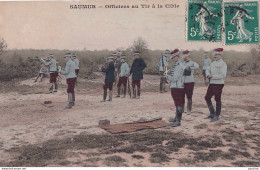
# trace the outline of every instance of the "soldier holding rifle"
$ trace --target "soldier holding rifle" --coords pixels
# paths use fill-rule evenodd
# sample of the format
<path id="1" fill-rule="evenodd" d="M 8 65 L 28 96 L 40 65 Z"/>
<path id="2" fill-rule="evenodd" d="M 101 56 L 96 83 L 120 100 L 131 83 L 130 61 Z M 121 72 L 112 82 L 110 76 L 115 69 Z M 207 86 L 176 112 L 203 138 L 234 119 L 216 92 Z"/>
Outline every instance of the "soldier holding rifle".
<path id="1" fill-rule="evenodd" d="M 161 56 L 158 64 L 160 75 L 161 76 L 160 79 L 160 92 L 162 93 L 166 92 L 166 86 L 165 88 L 167 81 L 167 80 L 165 76 L 168 70 L 167 71 L 168 61 L 169 63 L 168 58 L 170 56 L 171 52 L 169 50 L 165 50 L 164 55 Z"/>

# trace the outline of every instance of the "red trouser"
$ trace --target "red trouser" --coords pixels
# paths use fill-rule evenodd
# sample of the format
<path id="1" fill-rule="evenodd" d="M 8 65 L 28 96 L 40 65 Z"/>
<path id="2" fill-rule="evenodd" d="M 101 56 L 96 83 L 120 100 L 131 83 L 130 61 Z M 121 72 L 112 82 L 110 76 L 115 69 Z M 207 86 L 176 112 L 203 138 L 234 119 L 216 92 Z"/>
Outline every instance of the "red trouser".
<path id="1" fill-rule="evenodd" d="M 113 88 L 113 82 L 105 82 L 104 86 L 103 84 L 103 89 L 106 90 L 107 90 L 107 88 L 110 90 L 114 89 Z"/>
<path id="2" fill-rule="evenodd" d="M 194 88 L 194 84 L 196 83 L 192 82 L 190 83 L 184 83 L 184 88 L 187 99 L 192 99 L 193 92 Z"/>
<path id="3" fill-rule="evenodd" d="M 58 76 L 58 72 L 51 72 L 50 75 L 50 83 L 56 83 L 56 79 Z"/>
<path id="4" fill-rule="evenodd" d="M 175 104 L 176 108 L 179 106 L 183 107 L 185 102 L 185 93 L 184 89 L 178 88 L 171 88 L 171 94 Z"/>
<path id="5" fill-rule="evenodd" d="M 76 78 L 70 78 L 66 80 L 67 82 L 68 88 L 67 89 L 67 93 L 74 93 L 75 84 L 76 80 Z"/>
<path id="6" fill-rule="evenodd" d="M 139 89 L 140 88 L 141 82 L 141 80 L 133 80 L 132 82 L 132 86 L 134 89 L 136 85 Z"/>
<path id="7" fill-rule="evenodd" d="M 128 77 L 120 77 L 117 85 L 119 88 L 123 83 L 123 86 L 126 86 L 127 85 L 127 81 Z"/>
<path id="8" fill-rule="evenodd" d="M 221 98 L 222 90 L 224 86 L 224 84 L 210 84 L 208 87 L 207 94 L 206 92 L 205 100 L 208 102 L 210 102 L 212 97 L 215 96 L 215 101 L 217 102 L 221 102 Z"/>

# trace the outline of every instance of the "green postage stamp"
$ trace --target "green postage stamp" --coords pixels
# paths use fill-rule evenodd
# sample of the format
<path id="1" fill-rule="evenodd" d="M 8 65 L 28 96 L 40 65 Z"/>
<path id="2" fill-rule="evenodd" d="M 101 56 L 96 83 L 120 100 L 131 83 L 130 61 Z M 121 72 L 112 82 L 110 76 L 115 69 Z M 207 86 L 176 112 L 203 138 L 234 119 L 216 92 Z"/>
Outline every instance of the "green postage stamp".
<path id="1" fill-rule="evenodd" d="M 258 44 L 259 42 L 259 33 L 258 6 L 258 2 L 256 1 L 246 1 L 244 2 L 226 2 L 224 3 L 225 15 L 225 44 L 229 45 L 230 44 Z"/>
<path id="2" fill-rule="evenodd" d="M 215 42 L 222 41 L 222 15 L 223 17 L 222 10 L 222 0 L 188 0 L 188 8 L 187 6 L 188 13 L 187 18 L 188 16 L 187 33 L 187 40 L 190 41 L 210 41 Z"/>

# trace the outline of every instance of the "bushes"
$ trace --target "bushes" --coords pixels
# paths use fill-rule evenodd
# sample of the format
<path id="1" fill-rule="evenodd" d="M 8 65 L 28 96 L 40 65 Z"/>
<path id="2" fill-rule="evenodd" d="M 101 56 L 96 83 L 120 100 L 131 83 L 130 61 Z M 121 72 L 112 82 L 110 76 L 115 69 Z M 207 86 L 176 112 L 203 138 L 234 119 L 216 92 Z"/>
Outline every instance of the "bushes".
<path id="1" fill-rule="evenodd" d="M 71 51 L 67 50 L 38 50 L 29 49 L 25 50 L 9 50 L 4 53 L 0 58 L 0 80 L 8 81 L 17 78 L 29 78 L 37 75 L 38 71 L 40 67 L 40 62 L 37 60 L 32 60 L 32 58 L 37 56 L 43 58 L 49 54 L 54 54 L 55 58 L 59 61 L 59 66 L 60 64 L 63 68 L 65 64 L 63 58 L 64 54 Z M 87 78 L 95 78 L 94 72 L 100 71 L 100 67 L 105 63 L 107 56 L 112 54 L 116 51 L 103 50 L 101 51 L 72 51 L 76 53 L 80 61 L 80 77 Z M 227 51 L 224 52 L 224 60 L 228 66 L 228 74 L 230 75 L 236 73 L 238 68 L 243 64 L 245 64 L 246 74 L 253 73 L 259 73 L 259 59 L 255 56 L 258 56 L 259 50 L 253 53 L 249 52 L 245 52 Z M 147 67 L 144 71 L 145 74 L 158 74 L 158 66 L 157 66 L 159 59 L 163 52 L 158 50 L 148 50 L 143 53 L 143 57 L 147 65 Z M 204 50 L 200 49 L 191 51 L 191 58 L 200 65 L 200 68 L 202 68 L 203 56 Z M 131 67 L 133 60 L 132 53 L 130 49 L 125 49 L 124 53 L 127 57 L 127 61 Z M 201 70 L 199 70 L 194 73 L 197 74 L 201 74 Z M 170 59 L 169 68 L 172 67 L 172 62 Z M 257 67 L 254 71 L 253 67 Z M 212 56 L 209 57 L 213 60 Z"/>

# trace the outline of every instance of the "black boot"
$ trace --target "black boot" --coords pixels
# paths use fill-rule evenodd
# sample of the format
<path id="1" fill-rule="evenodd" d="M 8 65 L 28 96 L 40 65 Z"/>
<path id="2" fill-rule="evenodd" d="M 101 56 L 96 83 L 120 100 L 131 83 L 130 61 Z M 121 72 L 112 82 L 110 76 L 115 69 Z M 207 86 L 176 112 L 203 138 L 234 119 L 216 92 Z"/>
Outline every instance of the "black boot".
<path id="1" fill-rule="evenodd" d="M 165 76 L 163 79 L 162 88 L 163 92 L 167 92 L 166 89 L 166 84 L 167 80 Z"/>
<path id="2" fill-rule="evenodd" d="M 221 102 L 216 102 L 216 113 L 212 119 L 211 118 L 211 122 L 217 121 L 219 118 L 219 116 L 221 112 Z"/>
<path id="3" fill-rule="evenodd" d="M 133 88 L 133 98 L 136 98 L 136 90 L 137 89 Z"/>
<path id="4" fill-rule="evenodd" d="M 187 113 L 190 113 L 192 108 L 192 99 L 188 99 L 187 106 Z"/>
<path id="5" fill-rule="evenodd" d="M 117 87 L 117 93 L 118 93 L 116 97 L 120 97 L 121 88 L 119 87 Z"/>
<path id="6" fill-rule="evenodd" d="M 71 109 L 72 107 L 72 93 L 68 93 L 68 103 L 65 108 L 66 109 Z"/>
<path id="7" fill-rule="evenodd" d="M 52 84 L 49 90 L 50 93 L 53 93 L 53 84 Z"/>
<path id="8" fill-rule="evenodd" d="M 183 108 L 184 107 L 178 106 L 176 109 L 177 115 L 176 116 L 176 120 L 172 125 L 172 127 L 176 127 L 181 125 L 182 116 Z"/>
<path id="9" fill-rule="evenodd" d="M 160 93 L 163 93 L 163 80 L 161 76 L 160 81 Z"/>
<path id="10" fill-rule="evenodd" d="M 175 122 L 177 119 L 177 110 L 176 108 L 175 117 L 170 118 L 168 121 L 171 122 Z"/>
<path id="11" fill-rule="evenodd" d="M 54 85 L 55 88 L 53 92 L 57 92 L 58 88 L 57 82 L 55 82 Z"/>
<path id="12" fill-rule="evenodd" d="M 140 95 L 141 91 L 140 93 L 140 87 L 137 87 L 137 99 L 140 99 Z"/>
<path id="13" fill-rule="evenodd" d="M 111 90 L 109 90 L 109 97 L 108 101 L 112 101 L 112 97 L 113 91 Z"/>
<path id="14" fill-rule="evenodd" d="M 103 95 L 103 100 L 100 102 L 105 102 L 106 100 L 107 94 L 107 90 L 104 90 Z"/>
<path id="15" fill-rule="evenodd" d="M 210 112 L 210 114 L 207 118 L 206 116 L 207 119 L 212 119 L 213 118 L 215 114 L 215 110 L 211 101 L 209 102 L 207 102 L 208 107 Z"/>
<path id="16" fill-rule="evenodd" d="M 72 93 L 72 106 L 75 106 L 75 93 L 76 92 Z"/>
<path id="17" fill-rule="evenodd" d="M 126 86 L 123 86 L 123 98 L 127 97 L 126 96 Z"/>

